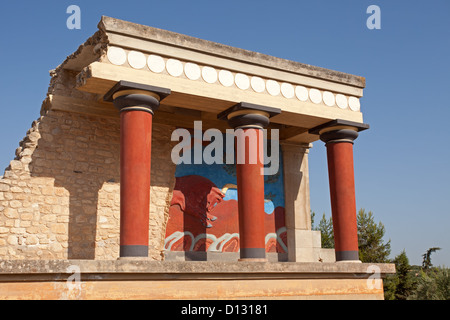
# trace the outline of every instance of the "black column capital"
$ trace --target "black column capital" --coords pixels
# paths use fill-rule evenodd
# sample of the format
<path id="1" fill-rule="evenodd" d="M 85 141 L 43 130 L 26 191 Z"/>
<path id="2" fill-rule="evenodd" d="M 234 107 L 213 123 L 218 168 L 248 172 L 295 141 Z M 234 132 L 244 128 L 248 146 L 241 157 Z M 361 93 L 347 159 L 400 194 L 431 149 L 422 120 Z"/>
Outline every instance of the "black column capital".
<path id="1" fill-rule="evenodd" d="M 353 143 L 353 141 L 357 139 L 358 135 L 359 135 L 357 131 L 352 129 L 340 128 L 341 129 L 332 130 L 324 132 L 320 134 L 320 140 L 326 143 L 346 142 Z"/>
<path id="2" fill-rule="evenodd" d="M 242 102 L 220 113 L 217 118 L 221 120 L 227 120 L 229 125 L 234 129 L 245 128 L 251 128 L 262 129 L 267 127 L 270 122 L 270 118 L 281 113 L 280 109 Z"/>
<path id="3" fill-rule="evenodd" d="M 359 136 L 359 132 L 365 130 L 369 129 L 369 125 L 367 124 L 349 121 L 345 120 L 338 119 L 326 123 L 311 129 L 309 131 L 310 134 L 315 134 L 319 135 L 321 140 L 327 144 L 331 143 L 342 142 L 347 142 L 352 143 Z"/>
<path id="4" fill-rule="evenodd" d="M 103 101 L 112 102 L 121 113 L 123 111 L 136 110 L 148 112 L 152 114 L 159 108 L 160 101 L 162 100 L 172 93 L 170 89 L 135 83 L 121 80 L 106 93 Z"/>

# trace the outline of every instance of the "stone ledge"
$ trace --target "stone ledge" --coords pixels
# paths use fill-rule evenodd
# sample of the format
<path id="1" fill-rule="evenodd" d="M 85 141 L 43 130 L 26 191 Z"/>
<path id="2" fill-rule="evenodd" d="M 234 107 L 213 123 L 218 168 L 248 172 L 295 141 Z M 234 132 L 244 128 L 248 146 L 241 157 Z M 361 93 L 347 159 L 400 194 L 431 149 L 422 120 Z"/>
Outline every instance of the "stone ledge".
<path id="1" fill-rule="evenodd" d="M 185 262 L 189 261 L 218 262 L 236 262 L 240 257 L 239 252 L 218 252 L 210 251 L 206 252 L 202 251 L 170 251 L 164 253 L 164 260 L 167 262 Z M 288 262 L 288 257 L 287 253 L 281 253 L 269 252 L 265 254 L 269 262 Z"/>
<path id="2" fill-rule="evenodd" d="M 217 279 L 256 279 L 260 278 L 283 279 L 361 279 L 368 278 L 374 274 L 374 269 L 382 277 L 395 272 L 395 264 L 342 263 L 319 263 L 273 262 L 193 262 L 129 260 L 0 260 L 0 282 L 23 281 L 65 281 L 70 276 L 74 274 L 74 270 L 79 270 L 81 279 L 86 280 L 140 280 L 151 279 L 155 280 L 184 279 L 200 280 Z"/>
<path id="3" fill-rule="evenodd" d="M 129 260 L 0 260 L 0 300 L 55 300 L 59 299 L 82 300 L 132 300 L 140 299 L 151 300 L 251 299 L 268 299 L 272 300 L 283 299 L 331 299 L 335 300 L 362 299 L 383 299 L 382 277 L 389 273 L 395 272 L 395 266 L 391 264 L 333 263 L 309 263 L 279 262 L 272 263 L 228 262 L 172 262 Z M 379 273 L 374 276 L 374 269 Z"/>

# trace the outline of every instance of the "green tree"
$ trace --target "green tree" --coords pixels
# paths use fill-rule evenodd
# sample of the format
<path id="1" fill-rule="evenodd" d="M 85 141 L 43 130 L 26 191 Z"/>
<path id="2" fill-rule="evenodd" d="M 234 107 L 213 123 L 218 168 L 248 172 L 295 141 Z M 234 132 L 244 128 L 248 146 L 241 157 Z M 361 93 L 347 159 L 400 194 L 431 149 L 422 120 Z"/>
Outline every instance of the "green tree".
<path id="1" fill-rule="evenodd" d="M 423 270 L 426 271 L 432 267 L 431 258 L 431 254 L 436 251 L 440 250 L 442 248 L 436 247 L 432 247 L 427 250 L 426 253 L 422 255 L 423 259 L 422 266 Z"/>
<path id="2" fill-rule="evenodd" d="M 391 251 L 390 244 L 390 240 L 384 244 L 383 238 L 385 234 L 385 227 L 381 222 L 375 223 L 373 214 L 371 211 L 367 212 L 363 209 L 360 209 L 357 215 L 358 239 L 359 253 L 359 257 L 362 262 L 379 263 L 384 263 L 389 262 L 388 257 Z"/>
<path id="3" fill-rule="evenodd" d="M 324 213 L 317 227 L 314 227 L 314 223 L 313 226 L 313 230 L 316 230 L 321 232 L 321 244 L 322 248 L 334 248 L 334 238 L 333 231 L 332 218 L 326 219 L 325 213 Z M 313 211 L 312 216 L 312 221 L 314 221 L 315 214 Z"/>
<path id="4" fill-rule="evenodd" d="M 389 276 L 385 279 L 384 284 L 385 300 L 406 300 L 414 292 L 416 284 L 414 276 L 405 251 L 404 249 L 400 254 L 395 257 L 393 261 L 396 267 L 396 274 Z"/>
<path id="5" fill-rule="evenodd" d="M 398 278 L 398 283 L 395 292 L 395 296 L 397 300 L 406 300 L 413 292 L 415 288 L 415 283 L 413 275 L 411 272 L 411 267 L 409 263 L 409 259 L 407 257 L 405 250 L 403 250 L 399 255 L 395 257 L 394 262 L 396 266 L 396 275 Z"/>
<path id="6" fill-rule="evenodd" d="M 450 273 L 448 268 L 435 268 L 429 271 L 428 273 L 422 270 L 418 279 L 417 288 L 413 294 L 408 297 L 408 300 L 450 300 Z"/>
<path id="7" fill-rule="evenodd" d="M 396 296 L 395 294 L 396 288 L 398 284 L 399 278 L 398 278 L 395 273 L 394 275 L 388 275 L 383 281 L 384 300 L 396 300 Z"/>

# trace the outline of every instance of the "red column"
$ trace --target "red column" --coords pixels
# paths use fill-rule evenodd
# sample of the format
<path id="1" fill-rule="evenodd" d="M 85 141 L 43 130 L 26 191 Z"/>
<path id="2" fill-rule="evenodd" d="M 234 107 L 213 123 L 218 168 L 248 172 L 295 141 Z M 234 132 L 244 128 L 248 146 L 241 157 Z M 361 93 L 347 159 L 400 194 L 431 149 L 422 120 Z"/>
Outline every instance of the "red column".
<path id="1" fill-rule="evenodd" d="M 336 261 L 359 261 L 355 193 L 353 157 L 353 141 L 357 138 L 358 134 L 354 129 L 342 129 L 328 131 L 321 134 L 321 140 L 326 141 L 328 167 L 332 215 L 335 246 Z"/>
<path id="2" fill-rule="evenodd" d="M 262 146 L 263 138 L 263 130 L 258 128 L 250 128 L 236 131 L 236 146 L 237 160 L 236 167 L 238 198 L 239 222 L 240 244 L 240 254 L 241 260 L 246 260 L 265 259 L 265 233 L 264 220 L 265 216 L 264 207 L 264 180 L 263 169 L 264 165 L 262 161 L 264 155 Z M 244 159 L 239 159 L 242 154 Z M 241 164 L 239 160 L 244 160 Z"/>
<path id="3" fill-rule="evenodd" d="M 149 229 L 150 189 L 151 158 L 152 122 L 154 112 L 158 109 L 160 100 L 170 94 L 170 90 L 162 88 L 123 81 L 119 81 L 105 96 L 103 100 L 112 102 L 120 112 L 121 129 L 120 152 L 120 257 L 148 257 Z"/>
<path id="4" fill-rule="evenodd" d="M 120 195 L 121 199 L 120 214 L 120 256 L 148 256 L 149 224 L 150 184 L 151 158 L 152 114 L 148 112 L 135 110 L 121 111 L 121 139 L 120 162 Z"/>
<path id="5" fill-rule="evenodd" d="M 346 260 L 358 260 L 358 243 L 356 213 L 355 188 L 354 181 L 353 154 L 353 144 L 348 142 L 342 142 L 338 143 L 332 143 L 327 145 L 328 170 L 329 174 L 330 193 L 332 210 L 332 216 L 334 232 L 336 257 L 337 261 Z"/>
<path id="6" fill-rule="evenodd" d="M 280 109 L 268 107 L 242 102 L 218 114 L 218 119 L 227 120 L 229 125 L 235 129 L 236 143 L 236 166 L 238 197 L 239 231 L 240 243 L 240 261 L 266 261 L 265 238 L 265 229 L 264 222 L 265 218 L 264 203 L 265 199 L 264 192 L 264 152 L 263 145 L 264 134 L 263 129 L 269 125 L 271 117 L 281 113 Z"/>

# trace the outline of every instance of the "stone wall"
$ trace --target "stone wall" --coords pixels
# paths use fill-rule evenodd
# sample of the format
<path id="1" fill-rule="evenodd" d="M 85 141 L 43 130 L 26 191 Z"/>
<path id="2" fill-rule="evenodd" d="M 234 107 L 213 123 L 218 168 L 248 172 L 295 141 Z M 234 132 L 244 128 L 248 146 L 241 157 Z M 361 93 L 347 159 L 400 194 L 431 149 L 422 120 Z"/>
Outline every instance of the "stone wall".
<path id="1" fill-rule="evenodd" d="M 49 110 L 43 116 L 36 120 L 16 151 L 16 158 L 10 164 L 0 181 L 0 259 L 115 259 L 119 257 L 120 181 L 119 155 L 120 149 L 120 133 L 119 118 L 106 118 Z M 149 256 L 155 260 L 161 260 L 164 243 L 165 228 L 174 181 L 175 167 L 170 158 L 171 145 L 170 138 L 173 128 L 163 125 L 153 124 L 152 158 Z"/>

